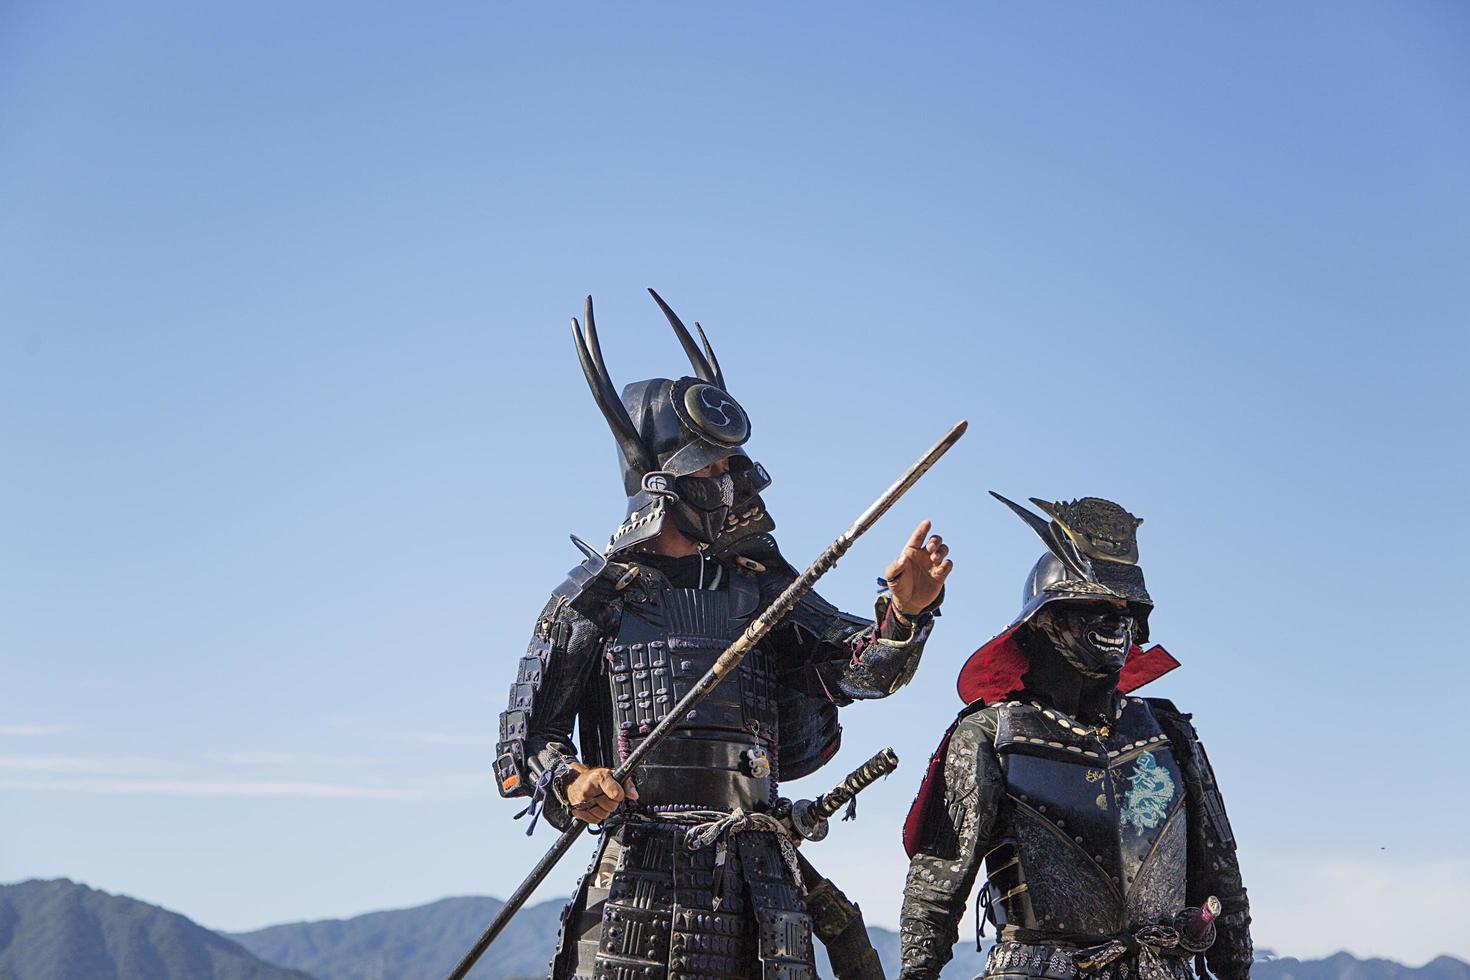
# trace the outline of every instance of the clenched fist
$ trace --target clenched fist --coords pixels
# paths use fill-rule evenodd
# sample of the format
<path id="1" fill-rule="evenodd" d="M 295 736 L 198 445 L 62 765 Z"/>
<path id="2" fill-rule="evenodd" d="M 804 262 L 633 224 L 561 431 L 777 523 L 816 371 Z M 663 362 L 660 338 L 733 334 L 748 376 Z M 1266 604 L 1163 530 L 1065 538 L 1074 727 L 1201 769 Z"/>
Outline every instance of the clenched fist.
<path id="1" fill-rule="evenodd" d="M 911 616 L 923 611 L 938 598 L 945 580 L 953 568 L 953 562 L 947 558 L 949 550 L 939 535 L 928 536 L 933 522 L 925 519 L 917 526 L 897 558 L 884 570 L 894 607 L 901 614 Z"/>
<path id="2" fill-rule="evenodd" d="M 611 770 L 604 768 L 589 768 L 579 762 L 569 762 L 569 767 L 577 774 L 566 786 L 565 793 L 572 816 L 578 820 L 588 823 L 600 823 L 616 811 L 624 799 L 636 801 L 638 797 L 636 786 L 631 776 L 622 786 L 613 778 Z"/>

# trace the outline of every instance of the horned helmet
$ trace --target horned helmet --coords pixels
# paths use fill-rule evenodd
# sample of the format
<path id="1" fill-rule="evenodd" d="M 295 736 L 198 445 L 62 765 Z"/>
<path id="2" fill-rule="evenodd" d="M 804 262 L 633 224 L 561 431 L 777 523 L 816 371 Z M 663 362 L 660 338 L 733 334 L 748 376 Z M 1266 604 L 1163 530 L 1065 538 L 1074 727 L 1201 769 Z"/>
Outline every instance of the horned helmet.
<path id="1" fill-rule="evenodd" d="M 775 528 L 758 494 L 771 482 L 763 467 L 749 459 L 743 448 L 751 433 L 750 419 L 741 405 L 728 393 L 722 371 L 703 329 L 696 321 L 699 345 L 680 319 L 654 290 L 649 289 L 688 357 L 695 374 L 674 379 L 654 378 L 630 383 L 618 394 L 606 367 L 597 334 L 591 296 L 586 299 L 583 321 L 571 320 L 574 343 L 587 383 L 616 440 L 627 501 L 626 515 L 613 534 L 606 550 L 609 555 L 628 550 L 656 536 L 668 520 L 703 547 L 720 549 L 732 536 Z M 728 460 L 728 472 L 715 476 L 693 475 L 721 460 Z"/>
<path id="2" fill-rule="evenodd" d="M 1148 616 L 1154 604 L 1146 588 L 1138 554 L 1136 530 L 1142 521 L 1114 502 L 1091 496 L 1065 503 L 1029 498 L 1051 521 L 992 491 L 992 495 L 1010 508 L 1038 534 L 1047 549 L 1028 574 L 1023 590 L 1022 610 L 1011 625 L 1032 624 L 1073 667 L 1089 676 L 1105 676 L 1120 669 L 1134 644 L 1148 641 Z"/>

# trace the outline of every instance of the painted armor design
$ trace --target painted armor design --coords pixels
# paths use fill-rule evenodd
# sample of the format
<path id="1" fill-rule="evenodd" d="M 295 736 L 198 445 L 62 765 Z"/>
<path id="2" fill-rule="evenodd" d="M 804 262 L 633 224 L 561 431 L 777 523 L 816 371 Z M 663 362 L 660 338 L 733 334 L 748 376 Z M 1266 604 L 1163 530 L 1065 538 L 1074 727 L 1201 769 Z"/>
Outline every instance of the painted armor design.
<path id="1" fill-rule="evenodd" d="M 1178 789 L 1181 777 L 1166 737 L 1141 699 L 1123 699 L 1108 737 L 1076 734 L 1035 705 L 1012 701 L 993 708 L 996 730 L 993 747 L 1006 784 L 1007 836 L 989 853 L 985 898 L 997 925 L 1105 936 L 1159 920 L 1185 906 L 1185 858 L 1184 793 Z"/>

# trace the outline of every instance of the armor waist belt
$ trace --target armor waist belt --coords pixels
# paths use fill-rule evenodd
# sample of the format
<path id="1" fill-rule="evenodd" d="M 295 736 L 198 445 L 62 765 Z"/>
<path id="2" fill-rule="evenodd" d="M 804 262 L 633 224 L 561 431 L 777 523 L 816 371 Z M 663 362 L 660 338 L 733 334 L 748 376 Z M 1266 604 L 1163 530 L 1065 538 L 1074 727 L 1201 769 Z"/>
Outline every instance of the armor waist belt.
<path id="1" fill-rule="evenodd" d="M 704 809 L 725 811 L 740 808 L 750 811 L 767 807 L 772 802 L 773 790 L 771 753 L 765 741 L 750 735 L 746 740 L 702 737 L 677 731 L 652 753 L 639 769 L 636 777 L 640 798 L 648 805 L 674 804 L 696 806 Z"/>

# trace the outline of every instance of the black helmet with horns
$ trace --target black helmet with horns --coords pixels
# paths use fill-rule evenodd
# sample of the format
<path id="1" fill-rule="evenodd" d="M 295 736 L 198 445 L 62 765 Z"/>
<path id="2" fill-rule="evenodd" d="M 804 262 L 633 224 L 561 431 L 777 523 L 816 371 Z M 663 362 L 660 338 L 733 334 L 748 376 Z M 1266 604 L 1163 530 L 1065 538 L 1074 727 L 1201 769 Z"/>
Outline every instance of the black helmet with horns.
<path id="1" fill-rule="evenodd" d="M 654 378 L 628 384 L 619 395 L 608 373 L 597 334 L 591 296 L 587 297 L 583 321 L 572 320 L 573 339 L 586 381 L 618 444 L 628 508 L 607 549 L 610 554 L 627 549 L 656 536 L 680 498 L 679 481 L 720 460 L 729 459 L 733 488 L 733 504 L 722 518 L 727 530 L 758 525 L 764 530 L 772 526 L 757 495 L 770 482 L 763 468 L 749 460 L 741 448 L 750 436 L 750 422 L 744 410 L 726 390 L 722 371 L 702 327 L 695 323 L 702 349 L 680 319 L 654 290 L 648 290 L 668 320 L 691 363 L 695 375 L 676 379 Z"/>

